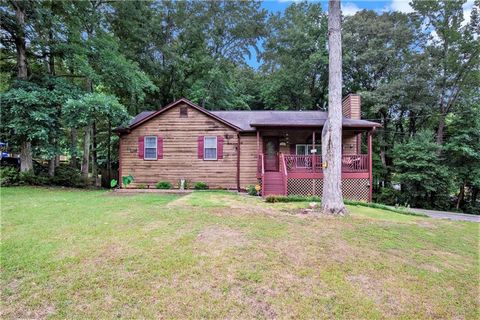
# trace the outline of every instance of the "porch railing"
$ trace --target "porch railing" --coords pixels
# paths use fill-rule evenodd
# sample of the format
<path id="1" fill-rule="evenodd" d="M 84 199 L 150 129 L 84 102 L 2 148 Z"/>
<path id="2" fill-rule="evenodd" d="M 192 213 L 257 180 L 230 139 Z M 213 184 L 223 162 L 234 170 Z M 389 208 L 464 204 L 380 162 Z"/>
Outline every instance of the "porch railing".
<path id="1" fill-rule="evenodd" d="M 280 165 L 279 170 L 282 176 L 283 187 L 284 191 L 284 195 L 287 195 L 287 191 L 288 187 L 287 188 L 288 180 L 288 175 L 285 157 L 286 156 L 282 153 L 280 153 Z"/>
<path id="2" fill-rule="evenodd" d="M 311 173 L 322 173 L 322 159 L 320 155 L 284 155 L 285 167 L 288 173 L 294 172 Z M 342 155 L 342 172 L 368 172 L 368 154 L 360 154 L 358 155 Z"/>
<path id="3" fill-rule="evenodd" d="M 263 154 L 259 154 L 258 156 L 257 165 L 257 170 L 260 176 L 262 183 L 263 184 L 264 184 L 264 177 L 265 173 L 264 164 L 264 156 Z M 264 189 L 262 184 L 261 193 L 262 197 L 264 194 Z"/>

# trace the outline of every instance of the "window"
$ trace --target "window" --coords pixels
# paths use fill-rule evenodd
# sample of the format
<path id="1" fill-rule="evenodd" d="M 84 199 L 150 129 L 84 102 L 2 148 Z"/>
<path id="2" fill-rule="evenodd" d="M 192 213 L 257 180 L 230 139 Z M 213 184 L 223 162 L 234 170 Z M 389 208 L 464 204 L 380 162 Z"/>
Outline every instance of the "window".
<path id="1" fill-rule="evenodd" d="M 296 147 L 296 155 L 311 155 L 311 151 L 313 148 L 311 144 L 297 144 Z"/>
<path id="2" fill-rule="evenodd" d="M 145 136 L 144 141 L 145 146 L 144 159 L 147 160 L 157 160 L 157 137 L 155 136 Z"/>
<path id="3" fill-rule="evenodd" d="M 188 116 L 188 108 L 186 107 L 180 107 L 180 117 L 183 118 L 187 118 Z"/>
<path id="4" fill-rule="evenodd" d="M 204 160 L 217 160 L 217 137 L 204 137 Z"/>

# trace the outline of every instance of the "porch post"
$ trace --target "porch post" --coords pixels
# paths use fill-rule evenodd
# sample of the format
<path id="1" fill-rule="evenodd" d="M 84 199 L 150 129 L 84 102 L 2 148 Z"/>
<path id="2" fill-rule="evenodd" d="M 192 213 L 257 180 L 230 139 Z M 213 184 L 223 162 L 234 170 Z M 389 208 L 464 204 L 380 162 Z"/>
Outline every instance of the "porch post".
<path id="1" fill-rule="evenodd" d="M 256 132 L 257 136 L 257 159 L 260 154 L 260 133 L 258 129 L 257 130 Z"/>
<path id="2" fill-rule="evenodd" d="M 316 154 L 318 153 L 314 152 L 316 153 L 311 153 L 312 161 L 312 173 L 315 173 L 316 169 Z M 312 135 L 312 149 L 314 149 L 316 148 L 315 143 L 316 137 L 315 133 L 315 129 L 314 128 Z M 315 196 L 316 188 L 316 183 L 315 179 L 313 179 L 312 188 L 312 196 Z"/>
<path id="3" fill-rule="evenodd" d="M 372 137 L 373 131 L 371 130 L 372 131 L 368 131 L 368 154 L 369 174 L 369 202 L 373 201 L 372 200 L 373 185 L 372 168 Z"/>

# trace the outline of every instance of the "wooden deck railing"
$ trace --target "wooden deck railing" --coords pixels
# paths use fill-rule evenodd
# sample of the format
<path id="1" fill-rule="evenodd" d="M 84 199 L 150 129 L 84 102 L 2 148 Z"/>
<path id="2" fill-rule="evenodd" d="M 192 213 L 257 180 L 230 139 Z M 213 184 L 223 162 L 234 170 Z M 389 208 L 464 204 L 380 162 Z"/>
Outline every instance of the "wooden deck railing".
<path id="1" fill-rule="evenodd" d="M 262 184 L 264 183 L 265 170 L 264 165 L 264 156 L 263 154 L 259 154 L 258 157 L 257 169 L 259 174 L 261 178 Z M 264 191 L 263 184 L 261 190 L 261 194 L 262 196 L 264 195 Z"/>
<path id="2" fill-rule="evenodd" d="M 322 160 L 321 156 L 317 155 L 284 155 L 285 167 L 288 173 L 294 172 L 309 173 L 322 173 Z M 368 172 L 368 155 L 364 154 L 358 155 L 342 155 L 342 172 L 347 172 L 351 173 L 356 172 Z"/>

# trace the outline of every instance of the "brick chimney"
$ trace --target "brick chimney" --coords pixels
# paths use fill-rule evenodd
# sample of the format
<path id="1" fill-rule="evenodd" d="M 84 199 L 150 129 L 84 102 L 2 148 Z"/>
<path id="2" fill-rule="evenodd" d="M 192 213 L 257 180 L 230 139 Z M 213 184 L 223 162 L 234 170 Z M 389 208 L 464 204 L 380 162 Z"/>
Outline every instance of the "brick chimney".
<path id="1" fill-rule="evenodd" d="M 349 94 L 343 99 L 342 104 L 342 113 L 344 117 L 354 119 L 361 119 L 361 99 L 360 95 L 356 94 Z"/>

